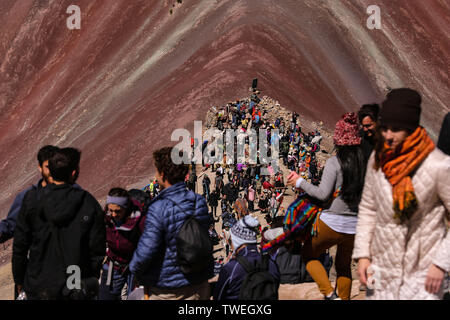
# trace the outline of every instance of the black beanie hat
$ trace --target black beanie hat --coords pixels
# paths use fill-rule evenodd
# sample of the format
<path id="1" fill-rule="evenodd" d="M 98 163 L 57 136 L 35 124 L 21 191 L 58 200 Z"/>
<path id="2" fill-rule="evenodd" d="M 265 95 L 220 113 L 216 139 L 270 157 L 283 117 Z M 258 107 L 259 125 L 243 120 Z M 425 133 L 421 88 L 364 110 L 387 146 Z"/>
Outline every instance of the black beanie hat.
<path id="1" fill-rule="evenodd" d="M 379 122 L 380 126 L 387 127 L 389 126 L 402 129 L 408 129 L 413 131 L 420 125 L 421 103 L 422 100 L 420 95 L 417 91 L 407 88 L 401 88 L 399 89 L 394 89 L 387 94 L 386 100 L 382 103 L 382 107 L 380 111 L 380 117 Z"/>
<path id="2" fill-rule="evenodd" d="M 358 117 L 360 124 L 364 118 L 368 116 L 374 121 L 378 121 L 378 117 L 379 111 L 380 108 L 378 104 L 364 104 L 360 109 L 358 112 Z"/>

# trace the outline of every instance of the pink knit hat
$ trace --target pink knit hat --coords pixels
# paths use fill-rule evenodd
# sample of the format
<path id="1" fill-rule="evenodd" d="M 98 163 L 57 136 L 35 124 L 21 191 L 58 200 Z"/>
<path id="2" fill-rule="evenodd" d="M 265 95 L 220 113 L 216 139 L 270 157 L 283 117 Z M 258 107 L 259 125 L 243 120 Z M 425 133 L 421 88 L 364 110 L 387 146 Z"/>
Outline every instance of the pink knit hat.
<path id="1" fill-rule="evenodd" d="M 361 144 L 361 138 L 359 132 L 358 119 L 356 113 L 345 113 L 339 121 L 337 122 L 333 138 L 334 144 L 338 146 L 353 146 Z"/>

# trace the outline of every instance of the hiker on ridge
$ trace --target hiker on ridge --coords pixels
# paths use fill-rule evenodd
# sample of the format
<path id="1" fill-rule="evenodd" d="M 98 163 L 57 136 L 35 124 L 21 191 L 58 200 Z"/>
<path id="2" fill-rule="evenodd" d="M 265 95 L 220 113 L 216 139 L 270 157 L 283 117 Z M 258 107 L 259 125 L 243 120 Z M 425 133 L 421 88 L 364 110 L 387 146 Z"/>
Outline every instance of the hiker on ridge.
<path id="1" fill-rule="evenodd" d="M 328 159 L 319 186 L 312 185 L 302 178 L 297 173 L 293 172 L 288 176 L 288 184 L 295 186 L 303 190 L 310 196 L 324 202 L 331 200 L 331 204 L 326 202 L 318 221 L 318 232 L 317 236 L 308 237 L 302 249 L 302 255 L 305 259 L 307 271 L 317 284 L 326 301 L 338 299 L 350 300 L 352 278 L 351 271 L 351 257 L 356 229 L 358 205 L 362 191 L 365 171 L 363 152 L 360 146 L 361 140 L 358 130 L 357 117 L 355 113 L 346 113 L 336 124 L 333 140 L 337 150 L 337 155 Z M 337 245 L 337 252 L 335 264 L 337 275 L 337 288 L 333 290 L 326 271 L 318 257 L 333 245 Z"/>
<path id="2" fill-rule="evenodd" d="M 380 112 L 379 130 L 382 138 L 377 144 L 369 160 L 362 199 L 360 203 L 353 258 L 358 261 L 358 271 L 361 283 L 375 287 L 365 295 L 367 299 L 399 300 L 424 299 L 443 299 L 443 279 L 446 272 L 450 271 L 450 234 L 446 229 L 445 217 L 450 211 L 450 157 L 438 150 L 424 128 L 420 126 L 421 103 L 422 99 L 419 93 L 409 88 L 393 89 L 387 96 Z"/>
<path id="3" fill-rule="evenodd" d="M 48 161 L 54 154 L 58 149 L 58 147 L 47 145 L 39 149 L 37 156 L 38 162 L 38 168 L 41 174 L 41 178 L 38 183 L 27 188 L 19 193 L 15 198 L 10 208 L 6 218 L 0 221 L 0 243 L 3 243 L 9 240 L 13 237 L 18 215 L 22 205 L 24 197 L 29 190 L 35 189 L 39 192 L 49 184 L 50 174 L 48 167 Z M 17 289 L 15 285 L 14 298 L 17 298 L 18 294 Z"/>
<path id="4" fill-rule="evenodd" d="M 80 151 L 72 148 L 59 149 L 50 159 L 48 165 L 52 182 L 39 194 L 37 189 L 30 190 L 25 196 L 20 210 L 14 235 L 12 266 L 14 281 L 18 288 L 19 292 L 24 291 L 28 300 L 51 300 L 58 299 L 71 300 L 94 299 L 97 293 L 100 271 L 106 248 L 104 213 L 96 199 L 89 193 L 73 186 L 79 174 Z M 80 269 L 81 287 L 72 287 L 68 277 L 74 266 Z"/>
<path id="5" fill-rule="evenodd" d="M 213 218 L 216 218 L 217 212 L 217 208 L 219 204 L 220 197 L 220 193 L 216 190 L 214 190 L 211 194 L 209 201 L 209 204 L 211 208 L 212 212 Z"/>
<path id="6" fill-rule="evenodd" d="M 18 215 L 24 198 L 27 192 L 33 189 L 39 190 L 39 191 L 46 187 L 49 183 L 50 173 L 48 167 L 48 163 L 49 159 L 53 156 L 58 149 L 58 147 L 47 145 L 39 149 L 37 156 L 38 162 L 38 168 L 41 174 L 41 178 L 38 183 L 27 188 L 18 194 L 14 200 L 12 205 L 8 213 L 6 218 L 0 221 L 0 243 L 7 241 L 13 237 L 15 227 Z"/>
<path id="7" fill-rule="evenodd" d="M 130 200 L 128 192 L 121 188 L 112 188 L 108 193 L 106 201 L 105 212 L 105 218 L 107 245 L 106 258 L 103 267 L 99 291 L 99 300 L 121 300 L 121 293 L 126 283 L 128 290 L 128 296 L 133 287 L 131 274 L 128 267 L 140 237 L 143 231 L 146 216 L 137 209 Z"/>
<path id="8" fill-rule="evenodd" d="M 223 266 L 220 272 L 217 284 L 215 285 L 213 297 L 214 300 L 237 300 L 239 297 L 240 290 L 247 273 L 242 265 L 237 261 L 237 256 L 242 257 L 252 264 L 262 259 L 257 246 L 257 238 L 259 223 L 258 219 L 250 215 L 247 215 L 233 225 L 230 232 L 231 238 L 231 248 L 233 251 L 232 259 L 227 264 Z M 270 257 L 268 267 L 270 273 L 279 284 L 280 279 L 279 272 L 274 260 Z"/>
<path id="9" fill-rule="evenodd" d="M 143 285 L 150 296 L 149 300 L 169 300 L 174 299 L 201 300 L 210 299 L 210 288 L 208 280 L 213 274 L 213 259 L 205 271 L 198 274 L 188 276 L 183 273 L 177 260 L 178 253 L 177 248 L 177 236 L 182 226 L 188 218 L 192 216 L 207 230 L 209 229 L 209 217 L 207 204 L 203 197 L 187 190 L 183 182 L 188 171 L 188 165 L 183 164 L 175 165 L 171 159 L 172 147 L 165 147 L 154 152 L 153 157 L 157 172 L 156 176 L 162 189 L 158 196 L 152 201 L 148 209 L 144 230 L 129 266 L 131 271 L 136 277 L 139 283 Z"/>
<path id="10" fill-rule="evenodd" d="M 202 179 L 203 196 L 205 197 L 206 201 L 209 201 L 210 197 L 210 187 L 211 181 L 207 174 L 205 174 L 203 180 Z"/>
<path id="11" fill-rule="evenodd" d="M 360 132 L 362 139 L 361 146 L 367 163 L 368 160 L 375 146 L 376 131 L 379 109 L 379 104 L 364 104 L 358 112 L 358 119 L 360 124 L 362 128 Z"/>

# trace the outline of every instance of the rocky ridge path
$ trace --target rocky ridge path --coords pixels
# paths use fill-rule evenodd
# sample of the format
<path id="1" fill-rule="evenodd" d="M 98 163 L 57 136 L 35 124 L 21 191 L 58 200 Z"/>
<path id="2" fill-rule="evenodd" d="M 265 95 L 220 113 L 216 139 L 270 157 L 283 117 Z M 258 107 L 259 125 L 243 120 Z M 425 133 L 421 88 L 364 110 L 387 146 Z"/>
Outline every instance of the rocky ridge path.
<path id="1" fill-rule="evenodd" d="M 323 297 L 315 283 L 303 283 L 299 284 L 280 284 L 279 295 L 280 300 L 322 300 Z M 316 156 L 321 166 L 325 164 L 326 160 L 331 156 L 331 152 L 333 148 L 332 131 L 324 127 L 321 121 L 312 121 L 308 120 L 300 114 L 298 118 L 298 122 L 304 133 L 317 130 L 322 134 L 321 150 L 326 150 L 328 153 L 317 152 Z M 262 118 L 274 124 L 276 118 L 280 117 L 285 121 L 286 125 L 290 124 L 292 112 L 282 107 L 279 102 L 267 96 L 263 96 L 259 104 L 261 112 L 267 111 L 266 116 Z M 365 297 L 365 292 L 359 290 L 360 284 L 356 271 L 356 264 L 352 262 L 352 279 L 353 277 L 351 296 L 351 300 L 363 300 Z M 214 182 L 214 173 L 209 169 L 203 172 L 200 164 L 196 168 L 199 179 L 197 180 L 196 193 L 202 193 L 202 183 L 203 177 L 199 176 L 205 173 L 210 178 L 213 188 Z M 289 187 L 284 196 L 284 200 L 281 207 L 286 209 L 291 202 L 295 200 L 295 194 Z M 214 127 L 213 120 L 213 109 L 206 114 L 206 124 L 203 128 L 204 132 L 208 127 Z M 220 256 L 225 257 L 225 248 L 220 242 L 215 248 L 215 257 Z M 252 214 L 257 217 L 263 229 L 267 224 L 263 215 L 258 210 Z M 285 180 L 286 181 L 290 171 L 280 160 L 279 164 Z M 330 280 L 334 286 L 336 279 L 336 273 L 334 264 L 330 271 Z M 218 234 L 222 235 L 221 220 L 214 226 Z M 334 262 L 336 252 L 336 247 L 331 247 L 330 252 Z M 217 209 L 217 215 L 221 215 L 222 212 L 220 204 Z M 224 183 L 229 182 L 225 176 Z M 255 201 L 255 209 L 257 209 L 257 201 Z"/>

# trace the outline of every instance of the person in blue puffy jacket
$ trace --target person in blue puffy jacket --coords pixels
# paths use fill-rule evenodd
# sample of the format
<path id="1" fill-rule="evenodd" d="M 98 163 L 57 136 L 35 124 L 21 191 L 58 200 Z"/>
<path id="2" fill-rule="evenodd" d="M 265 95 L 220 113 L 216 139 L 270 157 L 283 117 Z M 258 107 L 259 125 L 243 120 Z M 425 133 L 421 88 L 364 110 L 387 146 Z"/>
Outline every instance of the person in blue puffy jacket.
<path id="1" fill-rule="evenodd" d="M 186 189 L 184 182 L 185 177 L 188 172 L 188 165 L 183 164 L 175 165 L 171 159 L 172 147 L 166 147 L 154 152 L 153 156 L 157 172 L 156 176 L 162 190 L 150 203 L 143 232 L 129 266 L 130 270 L 136 277 L 140 285 L 143 285 L 150 300 L 170 300 L 174 299 L 203 300 L 210 298 L 210 286 L 207 280 L 213 276 L 213 261 L 207 271 L 200 274 L 187 276 L 183 274 L 177 262 L 177 255 L 176 238 L 184 222 L 193 215 L 202 226 L 207 230 L 209 226 L 209 216 L 206 201 L 202 196 Z"/>

